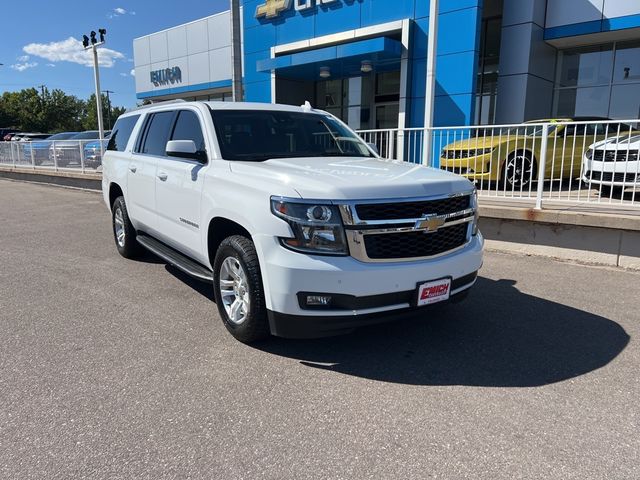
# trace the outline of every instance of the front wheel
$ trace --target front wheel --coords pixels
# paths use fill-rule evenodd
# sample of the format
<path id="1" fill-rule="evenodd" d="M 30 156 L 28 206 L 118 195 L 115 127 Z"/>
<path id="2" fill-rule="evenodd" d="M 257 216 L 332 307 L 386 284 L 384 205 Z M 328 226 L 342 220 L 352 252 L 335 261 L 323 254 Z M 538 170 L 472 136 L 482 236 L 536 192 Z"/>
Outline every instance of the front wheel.
<path id="1" fill-rule="evenodd" d="M 532 181 L 536 178 L 535 161 L 529 152 L 518 152 L 510 155 L 507 159 L 504 166 L 504 172 L 503 177 L 505 181 L 506 185 L 509 189 L 522 189 L 527 188 Z"/>
<path id="2" fill-rule="evenodd" d="M 269 329 L 258 257 L 253 242 L 244 236 L 236 235 L 224 239 L 217 250 L 214 262 L 214 293 L 218 310 L 224 324 L 233 337 L 244 343 L 251 343 L 266 338 L 269 334 Z"/>

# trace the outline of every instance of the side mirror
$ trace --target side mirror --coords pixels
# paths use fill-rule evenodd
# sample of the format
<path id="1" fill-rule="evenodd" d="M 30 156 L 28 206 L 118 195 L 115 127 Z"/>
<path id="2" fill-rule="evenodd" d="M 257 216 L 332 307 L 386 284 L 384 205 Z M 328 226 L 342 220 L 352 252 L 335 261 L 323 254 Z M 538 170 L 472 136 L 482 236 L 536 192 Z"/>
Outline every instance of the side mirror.
<path id="1" fill-rule="evenodd" d="M 203 152 L 199 152 L 193 140 L 169 140 L 166 145 L 166 155 L 173 157 L 193 159 L 200 161 L 206 161 L 206 158 Z"/>
<path id="2" fill-rule="evenodd" d="M 377 145 L 369 142 L 367 145 L 371 150 L 373 150 L 376 155 L 379 155 L 379 151 Z"/>

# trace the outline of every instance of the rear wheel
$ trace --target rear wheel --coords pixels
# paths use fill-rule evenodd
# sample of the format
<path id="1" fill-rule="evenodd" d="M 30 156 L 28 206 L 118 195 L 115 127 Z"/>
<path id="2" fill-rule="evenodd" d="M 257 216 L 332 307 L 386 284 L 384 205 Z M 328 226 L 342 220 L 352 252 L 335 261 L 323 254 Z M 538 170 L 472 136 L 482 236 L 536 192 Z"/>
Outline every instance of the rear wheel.
<path id="1" fill-rule="evenodd" d="M 115 243 L 119 253 L 126 258 L 135 258 L 140 254 L 141 248 L 136 239 L 136 231 L 129 219 L 124 197 L 120 196 L 115 199 L 112 208 L 112 223 Z"/>
<path id="2" fill-rule="evenodd" d="M 536 178 L 537 174 L 535 170 L 536 164 L 530 152 L 514 152 L 505 160 L 503 176 L 504 183 L 510 189 L 522 189 L 527 188 L 532 181 Z"/>
<path id="3" fill-rule="evenodd" d="M 253 242 L 244 236 L 234 235 L 223 240 L 217 251 L 214 262 L 214 292 L 218 311 L 227 330 L 238 340 L 244 343 L 250 343 L 269 337 L 269 330 L 260 269 L 257 255 Z"/>

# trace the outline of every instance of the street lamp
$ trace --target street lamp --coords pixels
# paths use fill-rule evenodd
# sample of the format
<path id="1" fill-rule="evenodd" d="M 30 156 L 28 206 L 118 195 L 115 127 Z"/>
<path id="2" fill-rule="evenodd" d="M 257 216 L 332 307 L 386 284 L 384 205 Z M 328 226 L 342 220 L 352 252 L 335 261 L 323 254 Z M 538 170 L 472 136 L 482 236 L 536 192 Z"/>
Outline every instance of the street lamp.
<path id="1" fill-rule="evenodd" d="M 82 43 L 85 50 L 91 49 L 93 54 L 94 68 L 94 74 L 96 98 L 98 125 L 101 154 L 102 157 L 103 153 L 103 143 L 104 133 L 102 113 L 101 91 L 100 87 L 99 70 L 97 47 L 105 43 L 106 29 L 101 28 L 98 29 L 99 41 L 96 37 L 96 32 L 92 30 L 89 35 L 83 35 Z"/>

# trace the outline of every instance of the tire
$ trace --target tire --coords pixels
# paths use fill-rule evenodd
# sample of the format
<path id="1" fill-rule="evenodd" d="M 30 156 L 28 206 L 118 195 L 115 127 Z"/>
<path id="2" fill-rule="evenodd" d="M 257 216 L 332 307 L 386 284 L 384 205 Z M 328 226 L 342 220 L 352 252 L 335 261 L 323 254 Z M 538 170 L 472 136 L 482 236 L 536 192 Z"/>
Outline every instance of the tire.
<path id="1" fill-rule="evenodd" d="M 532 181 L 536 179 L 537 175 L 536 167 L 536 163 L 530 152 L 513 152 L 505 161 L 503 169 L 503 177 L 501 183 L 510 189 L 522 189 L 527 188 Z"/>
<path id="2" fill-rule="evenodd" d="M 136 239 L 136 231 L 129 219 L 124 197 L 120 196 L 114 202 L 112 208 L 112 227 L 114 235 L 114 240 L 118 251 L 123 257 L 131 259 L 139 256 L 142 250 Z"/>
<path id="3" fill-rule="evenodd" d="M 252 343 L 267 338 L 270 333 L 267 317 L 260 268 L 257 254 L 253 242 L 244 236 L 234 235 L 223 240 L 216 253 L 214 263 L 214 294 L 218 310 L 224 325 L 234 338 L 244 343 Z"/>

